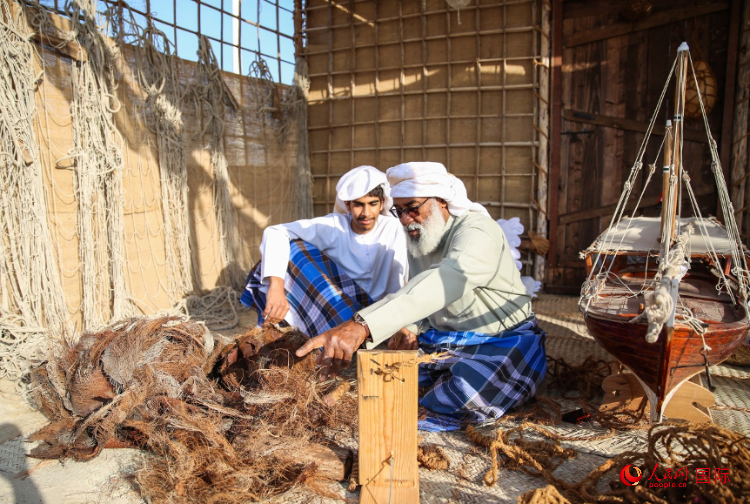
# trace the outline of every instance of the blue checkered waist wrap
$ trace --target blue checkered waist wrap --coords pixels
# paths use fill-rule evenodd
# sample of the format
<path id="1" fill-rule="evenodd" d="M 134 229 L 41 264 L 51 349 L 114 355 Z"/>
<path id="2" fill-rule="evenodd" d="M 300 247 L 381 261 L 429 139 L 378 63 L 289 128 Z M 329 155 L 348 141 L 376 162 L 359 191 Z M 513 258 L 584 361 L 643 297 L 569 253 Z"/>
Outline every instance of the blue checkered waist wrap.
<path id="1" fill-rule="evenodd" d="M 302 240 L 291 240 L 290 262 L 283 282 L 289 304 L 300 331 L 311 337 L 315 336 L 352 318 L 355 312 L 373 303 L 371 297 L 333 261 L 324 253 L 314 246 Z M 266 296 L 262 289 L 260 261 L 249 274 L 244 292 L 240 300 L 243 304 L 258 311 L 258 324 L 264 323 L 262 315 L 266 305 Z"/>
<path id="2" fill-rule="evenodd" d="M 468 423 L 483 423 L 499 418 L 512 408 L 518 406 L 534 395 L 545 376 L 547 368 L 545 345 L 546 334 L 539 326 L 533 315 L 517 326 L 496 335 L 490 335 L 473 332 L 453 332 L 430 330 L 419 337 L 419 347 L 426 353 L 449 352 L 448 358 L 420 365 L 419 373 L 420 387 L 429 387 L 419 403 L 429 410 L 427 417 L 419 420 L 420 429 L 430 431 L 455 430 Z"/>

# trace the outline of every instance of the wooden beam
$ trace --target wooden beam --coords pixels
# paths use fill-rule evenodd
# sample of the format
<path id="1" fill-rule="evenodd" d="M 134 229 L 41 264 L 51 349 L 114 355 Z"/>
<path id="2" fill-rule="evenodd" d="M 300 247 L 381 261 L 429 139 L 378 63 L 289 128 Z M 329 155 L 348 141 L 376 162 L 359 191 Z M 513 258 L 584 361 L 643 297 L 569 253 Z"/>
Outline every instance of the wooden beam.
<path id="1" fill-rule="evenodd" d="M 557 255 L 557 241 L 559 184 L 561 161 L 562 90 L 563 17 L 563 0 L 554 0 L 552 14 L 553 18 L 552 35 L 552 62 L 550 150 L 549 197 L 548 213 L 549 217 L 549 231 L 548 238 L 550 242 L 550 247 L 548 257 L 548 268 L 554 268 Z"/>
<path id="2" fill-rule="evenodd" d="M 687 7 L 678 7 L 654 14 L 645 20 L 635 23 L 615 23 L 610 25 L 581 32 L 570 36 L 565 42 L 565 47 L 567 48 L 607 39 L 668 24 L 725 10 L 729 8 L 729 4 L 725 1 L 706 5 Z"/>
<path id="3" fill-rule="evenodd" d="M 419 480 L 417 456 L 417 432 L 418 378 L 417 351 L 359 350 L 357 354 L 359 439 L 359 482 L 362 486 L 360 504 L 415 504 L 419 502 Z"/>
<path id="4" fill-rule="evenodd" d="M 565 120 L 608 127 L 618 129 L 643 133 L 647 131 L 649 123 L 645 121 L 641 121 L 604 115 L 600 114 L 565 109 L 562 116 Z M 704 143 L 708 143 L 707 137 L 703 129 L 699 130 L 683 130 L 683 138 L 686 140 Z M 666 128 L 662 125 L 655 125 L 652 133 L 663 137 Z"/>
<path id="5" fill-rule="evenodd" d="M 576 255 L 567 255 L 565 256 L 561 256 L 558 260 L 558 266 L 562 267 L 571 268 L 580 268 L 582 269 L 586 267 L 585 261 Z M 580 287 L 576 286 L 572 286 L 573 289 L 580 289 Z"/>
<path id="6" fill-rule="evenodd" d="M 613 215 L 616 209 L 616 204 L 612 204 L 595 208 L 572 212 L 559 216 L 558 222 L 562 225 L 578 222 L 600 217 Z M 659 202 L 660 196 L 643 197 L 640 203 L 641 208 L 655 205 Z M 694 193 L 697 198 L 711 194 L 715 192 L 713 187 L 702 187 L 694 190 Z M 629 212 L 634 210 L 637 202 L 632 200 L 625 206 L 625 212 Z M 688 201 L 688 195 L 684 192 L 682 200 Z"/>
<path id="7" fill-rule="evenodd" d="M 723 115 L 720 150 L 720 159 L 725 180 L 730 181 L 730 171 L 733 131 L 732 125 L 733 121 L 735 97 L 735 89 L 737 72 L 738 52 L 742 0 L 732 0 L 731 9 L 725 80 Z M 721 202 L 717 200 L 717 216 L 720 221 L 724 222 L 723 212 L 721 208 Z"/>

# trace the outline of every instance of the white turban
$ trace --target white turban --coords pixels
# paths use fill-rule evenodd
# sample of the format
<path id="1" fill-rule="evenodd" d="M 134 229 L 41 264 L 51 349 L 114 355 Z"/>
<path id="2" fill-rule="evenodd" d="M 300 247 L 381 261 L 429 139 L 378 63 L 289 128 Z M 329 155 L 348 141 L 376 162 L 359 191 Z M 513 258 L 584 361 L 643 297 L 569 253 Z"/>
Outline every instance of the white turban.
<path id="1" fill-rule="evenodd" d="M 408 162 L 390 168 L 385 172 L 391 187 L 391 198 L 430 197 L 441 198 L 447 202 L 449 212 L 455 216 L 459 216 L 468 211 L 479 213 L 489 216 L 488 212 L 481 204 L 469 201 L 465 186 L 461 180 L 448 172 L 443 164 L 435 162 Z"/>
<path id="2" fill-rule="evenodd" d="M 379 185 L 382 185 L 384 190 L 384 202 L 381 214 L 386 215 L 391 215 L 387 212 L 392 206 L 392 200 L 390 196 L 390 189 L 386 175 L 375 167 L 364 165 L 353 169 L 344 174 L 338 182 L 336 186 L 337 193 L 334 211 L 338 213 L 348 214 L 349 213 L 345 203 L 351 201 L 361 198 L 365 196 Z"/>

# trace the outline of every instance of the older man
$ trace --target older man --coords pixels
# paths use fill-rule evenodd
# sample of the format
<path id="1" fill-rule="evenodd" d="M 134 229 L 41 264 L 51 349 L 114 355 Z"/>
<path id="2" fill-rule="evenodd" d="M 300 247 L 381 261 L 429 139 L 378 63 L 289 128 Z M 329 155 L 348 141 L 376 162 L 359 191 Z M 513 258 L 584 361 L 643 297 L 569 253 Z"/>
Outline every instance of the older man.
<path id="1" fill-rule="evenodd" d="M 406 281 L 408 266 L 405 237 L 398 221 L 386 211 L 391 205 L 388 182 L 384 173 L 371 166 L 361 166 L 348 172 L 338 181 L 335 210 L 326 216 L 271 226 L 264 231 L 261 246 L 262 259 L 250 274 L 240 302 L 259 311 L 259 324 L 265 320 L 272 322 L 285 321 L 311 337 L 351 318 L 356 311 L 401 288 Z"/>
<path id="2" fill-rule="evenodd" d="M 318 361 L 324 366 L 323 375 L 336 374 L 351 361 L 353 352 L 367 340 L 370 348 L 394 335 L 389 344 L 390 348 L 413 349 L 418 346 L 427 352 L 450 351 L 451 357 L 420 367 L 420 385 L 431 387 L 421 400 L 423 405 L 437 414 L 420 423 L 420 428 L 432 430 L 457 428 L 463 421 L 479 422 L 496 418 L 533 395 L 546 374 L 545 336 L 531 311 L 530 295 L 525 290 L 502 230 L 482 206 L 469 200 L 463 183 L 438 163 L 405 163 L 389 169 L 387 173 L 394 202 L 393 213 L 398 216 L 408 235 L 410 279 L 403 288 L 355 314 L 352 319 L 312 339 L 297 352 L 300 357 L 315 348 L 324 347 Z"/>

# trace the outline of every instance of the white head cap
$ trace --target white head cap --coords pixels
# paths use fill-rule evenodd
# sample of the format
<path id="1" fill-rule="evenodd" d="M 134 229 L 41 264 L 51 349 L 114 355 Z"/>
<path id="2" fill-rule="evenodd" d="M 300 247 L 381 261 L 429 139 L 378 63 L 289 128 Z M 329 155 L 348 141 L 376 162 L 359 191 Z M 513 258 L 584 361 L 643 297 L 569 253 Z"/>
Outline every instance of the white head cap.
<path id="1" fill-rule="evenodd" d="M 390 196 L 390 188 L 385 174 L 376 168 L 368 165 L 364 165 L 353 169 L 348 172 L 341 177 L 336 186 L 337 193 L 334 211 L 340 213 L 347 214 L 348 212 L 345 202 L 352 201 L 361 198 L 381 184 L 384 189 L 384 202 L 381 214 L 386 215 L 390 215 L 388 212 L 392 205 L 392 200 Z"/>
<path id="2" fill-rule="evenodd" d="M 448 172 L 443 164 L 435 162 L 408 162 L 389 168 L 386 173 L 391 187 L 391 198 L 423 197 L 436 197 L 445 200 L 448 204 L 448 211 L 455 216 L 459 216 L 468 211 L 480 213 L 489 216 L 488 212 L 482 205 L 469 200 L 465 186 L 461 180 Z"/>

